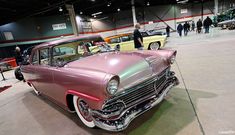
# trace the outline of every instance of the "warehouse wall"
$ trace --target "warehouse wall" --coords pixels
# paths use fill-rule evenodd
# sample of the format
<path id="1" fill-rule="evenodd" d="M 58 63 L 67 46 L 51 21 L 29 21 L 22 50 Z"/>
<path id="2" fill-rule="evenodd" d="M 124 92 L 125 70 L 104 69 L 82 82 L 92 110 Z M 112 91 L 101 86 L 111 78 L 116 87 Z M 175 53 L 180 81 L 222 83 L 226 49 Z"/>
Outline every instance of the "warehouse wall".
<path id="1" fill-rule="evenodd" d="M 219 12 L 221 12 L 225 11 L 230 8 L 235 7 L 235 0 L 219 0 Z"/>
<path id="2" fill-rule="evenodd" d="M 201 18 L 201 3 L 195 3 L 193 4 L 182 4 L 172 5 L 154 6 L 142 8 L 136 8 L 136 11 L 137 21 L 142 24 L 142 30 L 145 30 L 156 29 L 160 31 L 165 31 L 166 24 L 167 25 L 168 25 L 173 29 L 171 30 L 175 30 L 178 23 L 185 21 L 196 21 Z M 114 14 L 104 15 L 96 18 L 106 18 L 104 19 L 98 20 L 100 19 L 95 19 L 93 18 L 91 22 L 92 24 L 92 32 L 85 33 L 81 30 L 81 34 L 89 34 L 98 33 L 102 35 L 104 37 L 111 36 L 117 34 L 131 32 L 133 31 L 133 26 L 132 13 L 131 8 L 130 10 L 122 11 L 119 12 Z M 204 2 L 203 18 L 205 18 L 209 15 L 212 19 L 213 18 L 214 6 L 214 2 L 212 1 L 210 2 Z M 219 9 L 220 11 L 229 9 L 229 8 L 235 4 L 235 0 L 219 0 Z M 181 13 L 181 9 L 187 9 L 187 13 Z M 78 21 L 78 26 L 82 29 L 80 25 L 81 25 Z M 82 17 L 78 18 L 82 19 Z"/>
<path id="3" fill-rule="evenodd" d="M 137 19 L 142 25 L 143 30 L 156 29 L 164 31 L 166 25 L 169 25 L 173 31 L 176 27 L 177 23 L 184 21 L 188 21 L 192 20 L 197 21 L 201 16 L 201 6 L 200 2 L 195 4 L 181 4 L 173 5 L 153 6 L 142 8 L 136 8 Z M 34 18 L 28 18 L 15 22 L 1 26 L 0 27 L 0 42 L 4 40 L 3 32 L 12 32 L 15 40 L 35 39 L 39 38 L 48 37 L 58 36 L 66 34 L 73 34 L 72 29 L 70 21 L 68 16 L 50 16 L 52 17 Z M 122 11 L 112 14 L 104 15 L 100 17 L 91 19 L 87 18 L 91 20 L 92 28 L 89 32 L 83 30 L 80 21 L 87 17 L 82 16 L 77 18 L 78 27 L 81 34 L 88 34 L 99 33 L 104 37 L 113 35 L 121 33 L 132 32 L 133 30 L 133 24 L 131 8 L 128 10 Z M 223 11 L 235 5 L 235 0 L 219 0 L 219 11 Z M 212 17 L 213 15 L 214 5 L 213 1 L 204 3 L 204 11 L 205 17 L 209 15 Z M 56 24 L 59 23 L 66 23 L 68 29 L 62 30 L 58 30 L 56 31 L 52 30 L 52 24 Z M 181 13 L 181 9 L 187 9 L 187 13 Z"/>
<path id="4" fill-rule="evenodd" d="M 26 18 L 22 20 L 4 25 L 0 26 L 0 42 L 5 40 L 5 38 L 3 34 L 3 32 L 11 32 L 14 38 L 14 40 L 28 40 L 37 39 L 41 38 L 58 36 L 66 34 L 70 34 L 73 33 L 72 28 L 70 21 L 67 16 L 52 16 L 48 17 L 30 18 Z M 58 30 L 53 30 L 52 25 L 53 24 L 58 24 L 60 23 L 66 23 L 66 29 Z"/>

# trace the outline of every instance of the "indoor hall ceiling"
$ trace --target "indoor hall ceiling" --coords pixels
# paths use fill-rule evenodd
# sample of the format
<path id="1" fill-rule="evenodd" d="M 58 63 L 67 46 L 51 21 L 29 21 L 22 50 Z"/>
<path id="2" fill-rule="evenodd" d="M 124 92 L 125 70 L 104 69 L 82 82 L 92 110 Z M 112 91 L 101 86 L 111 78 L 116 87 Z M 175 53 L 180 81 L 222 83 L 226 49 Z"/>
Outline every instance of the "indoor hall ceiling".
<path id="1" fill-rule="evenodd" d="M 38 16 L 45 16 L 56 15 L 67 14 L 67 10 L 65 8 L 65 4 L 73 4 L 75 9 L 75 13 L 79 14 L 81 13 L 87 16 L 91 16 L 91 14 L 98 12 L 102 12 L 103 14 L 117 12 L 118 7 L 121 10 L 126 10 L 131 8 L 131 0 L 0 0 L 0 25 L 1 25 L 27 17 Z M 176 0 L 135 0 L 135 5 L 138 7 L 151 6 L 156 5 L 177 4 Z M 201 2 L 202 0 L 193 0 L 189 0 L 190 4 L 192 2 Z M 204 0 L 202 1 L 210 1 L 208 0 Z M 60 12 L 59 9 L 63 9 Z"/>

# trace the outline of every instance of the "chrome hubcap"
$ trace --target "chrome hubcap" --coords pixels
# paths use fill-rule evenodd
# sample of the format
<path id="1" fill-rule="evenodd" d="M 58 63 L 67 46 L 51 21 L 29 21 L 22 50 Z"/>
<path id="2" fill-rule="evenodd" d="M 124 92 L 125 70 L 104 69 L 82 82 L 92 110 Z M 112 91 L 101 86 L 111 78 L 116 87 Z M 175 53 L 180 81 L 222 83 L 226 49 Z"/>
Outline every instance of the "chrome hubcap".
<path id="1" fill-rule="evenodd" d="M 78 108 L 80 112 L 84 119 L 90 122 L 92 121 L 92 119 L 89 112 L 89 107 L 87 103 L 82 100 L 78 100 Z"/>
<path id="2" fill-rule="evenodd" d="M 158 50 L 159 48 L 159 44 L 157 43 L 153 43 L 150 45 L 150 49 L 153 50 Z"/>

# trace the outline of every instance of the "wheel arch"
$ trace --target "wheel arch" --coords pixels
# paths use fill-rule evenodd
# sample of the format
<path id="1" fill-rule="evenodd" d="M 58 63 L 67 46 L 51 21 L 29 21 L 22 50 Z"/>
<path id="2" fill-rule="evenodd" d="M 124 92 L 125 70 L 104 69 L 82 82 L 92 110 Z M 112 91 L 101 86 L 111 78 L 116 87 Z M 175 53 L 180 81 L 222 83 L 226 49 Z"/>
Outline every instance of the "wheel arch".
<path id="1" fill-rule="evenodd" d="M 75 90 L 68 90 L 65 95 L 65 99 L 66 103 L 67 106 L 70 111 L 75 111 L 75 108 L 73 102 L 73 97 L 76 96 L 83 99 L 84 100 L 88 103 L 90 107 L 95 108 L 99 108 L 100 103 L 99 105 L 100 102 L 101 104 L 101 99 L 97 97 L 92 96 L 84 93 L 79 92 Z"/>
<path id="2" fill-rule="evenodd" d="M 75 111 L 75 108 L 73 102 L 73 96 L 75 96 L 71 94 L 67 94 L 66 97 L 66 102 L 67 106 L 70 111 Z"/>

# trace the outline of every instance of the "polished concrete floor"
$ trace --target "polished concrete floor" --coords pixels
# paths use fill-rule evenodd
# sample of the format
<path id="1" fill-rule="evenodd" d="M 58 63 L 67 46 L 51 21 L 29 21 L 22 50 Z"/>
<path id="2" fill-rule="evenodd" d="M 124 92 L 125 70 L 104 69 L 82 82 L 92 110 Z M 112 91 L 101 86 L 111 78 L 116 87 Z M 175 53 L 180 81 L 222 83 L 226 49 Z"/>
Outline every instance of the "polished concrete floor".
<path id="1" fill-rule="evenodd" d="M 217 29 L 213 29 L 211 33 L 206 35 L 202 34 L 198 35 L 192 32 L 186 37 L 179 38 L 174 32 L 169 39 L 166 48 L 178 50 L 177 61 L 172 68 L 180 79 L 180 85 L 173 89 L 161 104 L 146 113 L 135 119 L 125 131 L 116 133 L 108 132 L 97 128 L 93 129 L 86 128 L 81 122 L 75 114 L 68 113 L 44 97 L 38 97 L 33 93 L 32 88 L 28 87 L 25 83 L 14 80 L 13 71 L 4 72 L 7 81 L 0 81 L 0 87 L 7 85 L 12 85 L 11 88 L 0 93 L 0 135 L 105 135 L 114 134 L 123 135 L 127 134 L 136 135 L 209 135 L 231 135 L 235 134 L 235 50 L 235 31 L 221 31 Z"/>

